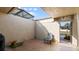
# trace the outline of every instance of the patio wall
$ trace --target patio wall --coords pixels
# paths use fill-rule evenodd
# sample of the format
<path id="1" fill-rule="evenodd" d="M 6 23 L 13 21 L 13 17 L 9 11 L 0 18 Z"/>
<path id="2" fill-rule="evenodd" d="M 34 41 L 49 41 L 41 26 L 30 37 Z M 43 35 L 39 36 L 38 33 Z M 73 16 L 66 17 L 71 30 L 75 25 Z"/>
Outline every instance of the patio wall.
<path id="1" fill-rule="evenodd" d="M 36 21 L 36 36 L 37 38 L 42 40 L 45 39 L 46 36 L 47 38 L 48 32 L 53 34 L 55 38 L 55 40 L 59 42 L 59 37 L 60 39 L 59 34 L 59 23 L 55 21 L 54 20 L 52 17 L 51 19 L 47 19 L 38 21 Z"/>
<path id="2" fill-rule="evenodd" d="M 34 21 L 20 17 L 9 14 L 6 14 L 0 13 L 0 33 L 1 33 L 5 36 L 6 42 L 6 43 L 10 41 L 17 40 L 19 41 L 24 40 L 34 39 Z"/>

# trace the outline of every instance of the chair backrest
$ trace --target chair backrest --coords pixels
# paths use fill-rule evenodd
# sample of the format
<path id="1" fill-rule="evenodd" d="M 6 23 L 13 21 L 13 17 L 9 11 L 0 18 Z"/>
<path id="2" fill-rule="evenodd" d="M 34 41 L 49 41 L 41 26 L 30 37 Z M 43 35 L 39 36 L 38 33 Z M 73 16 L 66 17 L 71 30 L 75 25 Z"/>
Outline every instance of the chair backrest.
<path id="1" fill-rule="evenodd" d="M 52 40 L 54 37 L 55 36 L 51 33 L 48 33 L 48 40 Z"/>

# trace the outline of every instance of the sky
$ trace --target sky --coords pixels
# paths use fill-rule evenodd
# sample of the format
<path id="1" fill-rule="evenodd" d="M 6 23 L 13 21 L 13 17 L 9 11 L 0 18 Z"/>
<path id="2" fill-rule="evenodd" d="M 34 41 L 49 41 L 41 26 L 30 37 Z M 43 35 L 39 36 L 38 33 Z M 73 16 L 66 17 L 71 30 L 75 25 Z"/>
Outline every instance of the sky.
<path id="1" fill-rule="evenodd" d="M 44 11 L 43 10 L 43 9 L 39 7 L 22 7 L 22 9 L 23 9 L 32 15 L 33 15 L 35 20 L 39 19 L 48 18 L 50 16 Z"/>
<path id="2" fill-rule="evenodd" d="M 72 23 L 70 21 L 66 21 L 62 22 L 63 21 L 60 22 L 61 26 L 63 26 L 68 23 Z"/>

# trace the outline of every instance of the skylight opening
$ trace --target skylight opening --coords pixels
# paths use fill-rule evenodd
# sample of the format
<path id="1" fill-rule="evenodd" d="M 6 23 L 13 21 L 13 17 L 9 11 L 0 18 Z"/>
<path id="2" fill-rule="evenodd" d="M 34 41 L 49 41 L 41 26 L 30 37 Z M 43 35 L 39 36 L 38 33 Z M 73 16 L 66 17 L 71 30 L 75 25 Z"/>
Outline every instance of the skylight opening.
<path id="1" fill-rule="evenodd" d="M 10 12 L 11 14 L 22 17 L 27 19 L 38 20 L 44 20 L 50 18 L 50 17 L 42 8 L 38 7 L 17 7 L 19 8 L 14 8 L 16 9 L 12 10 L 12 12 Z"/>
<path id="2" fill-rule="evenodd" d="M 19 8 L 22 9 L 29 13 L 30 14 L 34 16 L 34 18 L 32 19 L 37 20 L 43 19 L 50 18 L 50 17 L 42 8 L 38 7 L 23 7 Z"/>

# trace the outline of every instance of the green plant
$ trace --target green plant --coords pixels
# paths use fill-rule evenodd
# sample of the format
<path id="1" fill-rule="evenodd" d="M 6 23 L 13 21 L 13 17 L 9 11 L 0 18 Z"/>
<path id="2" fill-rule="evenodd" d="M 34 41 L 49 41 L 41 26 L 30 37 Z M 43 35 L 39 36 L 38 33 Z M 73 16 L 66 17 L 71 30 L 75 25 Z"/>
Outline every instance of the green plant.
<path id="1" fill-rule="evenodd" d="M 8 46 L 11 48 L 15 48 L 23 45 L 24 41 L 22 42 L 18 42 L 14 41 Z"/>

